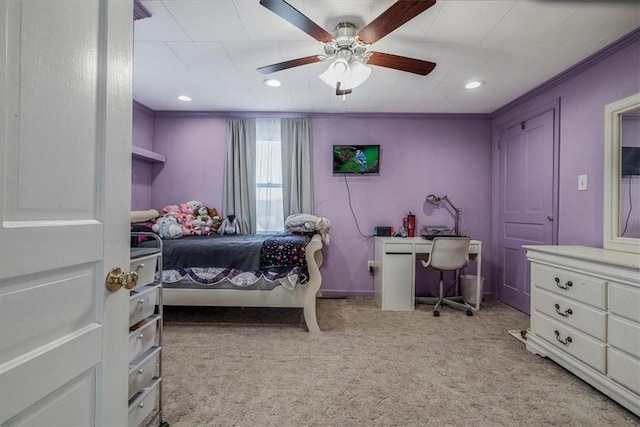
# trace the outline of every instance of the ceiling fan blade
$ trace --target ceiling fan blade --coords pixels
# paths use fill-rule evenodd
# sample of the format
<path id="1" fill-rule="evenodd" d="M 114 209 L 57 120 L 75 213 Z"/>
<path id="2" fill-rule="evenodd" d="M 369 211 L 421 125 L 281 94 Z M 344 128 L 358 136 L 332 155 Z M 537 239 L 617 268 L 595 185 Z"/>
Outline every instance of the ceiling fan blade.
<path id="1" fill-rule="evenodd" d="M 364 44 L 372 44 L 426 10 L 435 4 L 437 0 L 399 0 L 390 7 L 379 16 L 366 26 L 359 32 L 358 37 Z"/>
<path id="2" fill-rule="evenodd" d="M 336 89 L 336 95 L 341 96 L 346 95 L 352 93 L 352 89 L 340 90 L 341 82 L 337 82 Z"/>
<path id="3" fill-rule="evenodd" d="M 318 41 L 325 43 L 329 42 L 334 39 L 331 34 L 315 23 L 306 16 L 285 1 L 283 0 L 260 0 L 260 4 L 303 31 Z"/>
<path id="4" fill-rule="evenodd" d="M 295 67 L 314 63 L 324 61 L 326 57 L 319 55 L 314 55 L 312 56 L 304 57 L 265 66 L 261 67 L 257 69 L 260 73 L 264 74 L 268 74 L 279 71 Z"/>
<path id="5" fill-rule="evenodd" d="M 367 64 L 389 68 L 421 75 L 427 75 L 436 67 L 435 63 L 427 61 L 401 56 L 386 53 L 376 52 L 370 52 L 368 58 L 366 61 Z"/>

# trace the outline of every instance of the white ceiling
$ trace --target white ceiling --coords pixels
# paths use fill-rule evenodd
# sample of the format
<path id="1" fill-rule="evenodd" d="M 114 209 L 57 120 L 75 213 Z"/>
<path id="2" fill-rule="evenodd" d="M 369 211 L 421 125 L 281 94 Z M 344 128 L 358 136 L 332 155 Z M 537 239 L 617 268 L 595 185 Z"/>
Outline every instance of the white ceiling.
<path id="1" fill-rule="evenodd" d="M 135 22 L 134 73 L 134 99 L 155 111 L 225 111 L 335 113 L 491 113 L 640 26 L 640 3 L 636 1 L 492 0 L 438 0 L 435 5 L 372 45 L 369 50 L 411 57 L 438 63 L 436 69 L 426 77 L 372 65 L 371 78 L 346 97 L 346 102 L 318 78 L 329 63 L 323 62 L 293 68 L 264 76 L 255 68 L 284 61 L 323 53 L 322 44 L 259 4 L 259 0 L 141 0 L 153 16 Z M 289 0 L 290 4 L 329 32 L 346 19 L 361 28 L 393 4 L 395 0 Z M 464 84 L 471 79 L 483 79 L 487 84 L 476 90 L 465 89 Z M 275 77 L 283 82 L 280 88 L 267 88 L 262 82 L 268 77 Z M 178 102 L 177 95 L 191 95 L 193 102 Z"/>

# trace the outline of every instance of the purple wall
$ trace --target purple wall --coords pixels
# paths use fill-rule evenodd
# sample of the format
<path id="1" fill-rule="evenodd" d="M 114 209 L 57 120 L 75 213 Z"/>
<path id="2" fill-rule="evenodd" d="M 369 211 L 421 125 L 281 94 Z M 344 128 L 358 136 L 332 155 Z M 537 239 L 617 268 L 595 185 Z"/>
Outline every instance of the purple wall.
<path id="1" fill-rule="evenodd" d="M 543 105 L 560 99 L 560 158 L 558 230 L 558 244 L 584 245 L 598 247 L 602 247 L 603 237 L 603 197 L 604 109 L 605 105 L 640 91 L 640 41 L 635 41 L 598 63 L 565 80 L 561 83 L 496 116 L 493 123 L 505 123 L 514 120 Z M 588 191 L 577 191 L 578 175 L 588 174 Z"/>
<path id="2" fill-rule="evenodd" d="M 166 155 L 166 163 L 154 166 L 152 189 L 151 206 L 161 211 L 164 206 L 171 204 L 177 204 L 191 200 L 198 200 L 208 207 L 221 208 L 222 204 L 227 132 L 227 118 L 198 116 L 184 117 L 175 117 L 162 115 L 156 116 L 154 130 L 154 151 Z"/>
<path id="3" fill-rule="evenodd" d="M 373 279 L 367 272 L 367 260 L 373 259 L 373 239 L 361 237 L 356 224 L 364 235 L 371 235 L 376 225 L 390 225 L 398 229 L 402 224 L 402 218 L 410 212 L 416 215 L 417 229 L 421 231 L 424 224 L 453 224 L 453 216 L 443 207 L 436 207 L 424 201 L 427 194 L 448 195 L 455 205 L 462 209 L 461 232 L 490 245 L 491 180 L 491 121 L 487 118 L 481 119 L 461 116 L 461 118 L 340 118 L 336 117 L 316 118 L 312 120 L 313 170 L 314 192 L 316 215 L 331 219 L 332 244 L 325 252 L 326 264 L 323 268 L 323 293 L 373 294 Z M 347 180 L 351 195 L 352 214 L 344 177 L 331 175 L 332 145 L 345 143 L 363 144 L 372 143 L 381 144 L 380 176 L 349 176 Z M 416 280 L 418 296 L 424 291 L 421 267 Z M 483 268 L 489 274 L 490 256 L 483 259 Z"/>
<path id="4" fill-rule="evenodd" d="M 132 193 L 131 210 L 145 210 L 151 208 L 152 180 L 152 164 L 138 159 L 134 158 L 132 162 Z M 154 121 L 153 112 L 140 104 L 134 102 L 133 111 L 133 134 L 132 139 L 134 145 L 148 150 L 152 150 L 153 144 L 153 131 Z"/>

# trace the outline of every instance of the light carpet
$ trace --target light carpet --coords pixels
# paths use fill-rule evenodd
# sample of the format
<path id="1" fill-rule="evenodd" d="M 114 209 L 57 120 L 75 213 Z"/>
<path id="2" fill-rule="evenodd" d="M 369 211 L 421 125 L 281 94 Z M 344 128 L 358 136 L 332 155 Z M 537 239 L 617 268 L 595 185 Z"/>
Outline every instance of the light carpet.
<path id="1" fill-rule="evenodd" d="M 429 305 L 420 305 L 414 312 L 391 312 L 378 310 L 371 298 L 348 298 L 344 299 L 319 299 L 317 306 L 318 322 L 323 333 L 315 336 L 306 332 L 300 309 L 165 307 L 163 375 L 164 379 L 163 407 L 164 418 L 172 427 L 193 426 L 468 426 L 640 426 L 639 418 L 551 361 L 529 353 L 508 331 L 524 329 L 529 325 L 529 316 L 494 300 L 483 301 L 482 309 L 472 317 L 448 308 L 442 309 L 440 318 L 432 316 Z"/>

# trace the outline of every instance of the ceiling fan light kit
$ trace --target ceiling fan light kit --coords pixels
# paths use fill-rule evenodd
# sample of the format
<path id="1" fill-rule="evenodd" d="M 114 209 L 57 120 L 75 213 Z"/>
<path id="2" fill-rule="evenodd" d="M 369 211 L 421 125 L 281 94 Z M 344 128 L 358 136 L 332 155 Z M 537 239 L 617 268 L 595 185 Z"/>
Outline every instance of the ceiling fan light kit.
<path id="1" fill-rule="evenodd" d="M 333 88 L 337 88 L 339 84 L 339 89 L 346 90 L 352 89 L 364 83 L 369 77 L 371 73 L 371 69 L 358 60 L 356 59 L 350 61 L 350 62 L 342 58 L 338 58 L 318 77 L 329 86 Z"/>
<path id="2" fill-rule="evenodd" d="M 428 61 L 379 52 L 367 51 L 369 46 L 434 5 L 436 0 L 398 0 L 374 20 L 359 31 L 354 24 L 347 22 L 339 23 L 333 33 L 329 33 L 284 0 L 260 0 L 260 4 L 322 43 L 325 55 L 317 55 L 300 58 L 258 68 L 259 72 L 265 74 L 322 61 L 331 60 L 329 67 L 319 76 L 322 81 L 336 90 L 336 95 L 344 96 L 363 83 L 369 78 L 372 69 L 364 64 L 374 65 L 427 76 L 437 65 Z"/>

